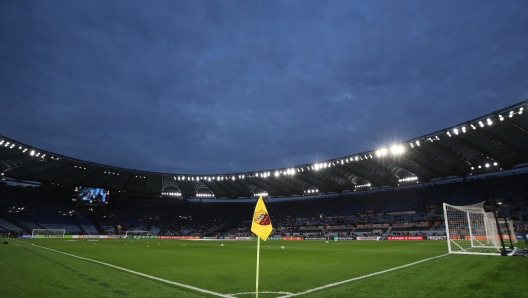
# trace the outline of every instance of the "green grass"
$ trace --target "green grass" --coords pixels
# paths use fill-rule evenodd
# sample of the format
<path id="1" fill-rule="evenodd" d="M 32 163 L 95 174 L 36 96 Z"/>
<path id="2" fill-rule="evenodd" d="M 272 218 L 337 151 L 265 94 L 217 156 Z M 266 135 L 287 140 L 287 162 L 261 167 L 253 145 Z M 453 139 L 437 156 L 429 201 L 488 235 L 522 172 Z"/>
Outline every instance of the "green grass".
<path id="1" fill-rule="evenodd" d="M 254 294 L 239 294 L 233 297 L 254 297 L 256 266 L 256 241 L 194 241 L 151 239 L 132 240 L 116 239 L 102 239 L 98 241 L 68 241 L 61 239 L 8 239 L 9 245 L 0 245 L 0 280 L 2 297 L 216 297 L 210 294 L 148 278 L 96 263 L 42 248 L 43 247 L 106 263 L 178 283 L 225 295 L 246 292 Z M 407 267 L 310 292 L 310 290 L 446 254 L 448 249 L 445 241 L 329 241 L 261 241 L 260 264 L 259 297 L 278 297 L 286 295 L 272 292 L 305 293 L 294 297 L 495 297 L 500 296 L 525 297 L 528 292 L 528 258 L 461 255 L 447 255 Z M 522 242 L 517 247 L 527 247 Z"/>

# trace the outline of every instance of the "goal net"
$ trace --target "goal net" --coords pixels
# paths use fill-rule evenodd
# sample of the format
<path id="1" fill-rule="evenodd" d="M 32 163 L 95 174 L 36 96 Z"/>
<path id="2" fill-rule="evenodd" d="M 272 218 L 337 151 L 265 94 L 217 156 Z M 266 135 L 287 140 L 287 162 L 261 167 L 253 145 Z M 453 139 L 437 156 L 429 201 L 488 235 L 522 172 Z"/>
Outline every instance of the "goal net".
<path id="1" fill-rule="evenodd" d="M 139 238 L 143 237 L 150 236 L 150 231 L 138 230 L 129 230 L 125 232 L 126 239 L 127 238 L 135 238 L 133 237 Z"/>
<path id="2" fill-rule="evenodd" d="M 449 253 L 468 254 L 477 254 L 496 255 L 500 256 L 501 247 L 500 238 L 493 212 L 485 212 L 483 202 L 477 204 L 465 206 L 455 206 L 443 203 L 444 212 L 444 216 Z"/>
<path id="3" fill-rule="evenodd" d="M 32 232 L 32 237 L 35 238 L 64 238 L 65 233 L 65 229 L 33 229 Z"/>
<path id="4" fill-rule="evenodd" d="M 507 218 L 498 218 L 499 226 L 500 230 L 503 235 L 503 240 L 509 244 L 509 243 L 516 244 L 517 240 L 516 235 L 514 229 L 513 222 L 511 219 Z"/>

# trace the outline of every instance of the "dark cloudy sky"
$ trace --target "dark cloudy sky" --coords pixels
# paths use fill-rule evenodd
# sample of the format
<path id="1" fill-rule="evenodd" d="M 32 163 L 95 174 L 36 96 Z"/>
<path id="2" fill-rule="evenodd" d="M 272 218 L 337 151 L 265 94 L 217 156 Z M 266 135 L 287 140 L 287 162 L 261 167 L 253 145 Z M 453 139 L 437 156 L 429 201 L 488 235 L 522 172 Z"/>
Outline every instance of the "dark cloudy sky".
<path id="1" fill-rule="evenodd" d="M 216 174 L 271 169 L 321 161 L 374 149 L 445 128 L 513 104 L 528 98 L 528 1 L 254 1 L 57 1 L 4 1 L 0 2 L 0 134 L 51 152 L 108 165 L 169 173 Z"/>

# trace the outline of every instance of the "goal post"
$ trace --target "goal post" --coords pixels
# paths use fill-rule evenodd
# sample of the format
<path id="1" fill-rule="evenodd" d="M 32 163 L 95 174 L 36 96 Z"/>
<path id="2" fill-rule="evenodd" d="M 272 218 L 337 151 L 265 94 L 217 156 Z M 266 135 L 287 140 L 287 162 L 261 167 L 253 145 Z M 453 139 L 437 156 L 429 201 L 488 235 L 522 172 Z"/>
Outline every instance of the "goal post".
<path id="1" fill-rule="evenodd" d="M 494 214 L 491 212 L 485 212 L 484 206 L 484 202 L 466 206 L 455 206 L 443 203 L 447 240 L 449 253 L 464 254 L 496 255 L 501 256 L 501 247 L 500 238 Z"/>
<path id="2" fill-rule="evenodd" d="M 65 233 L 65 229 L 33 229 L 32 232 L 32 238 L 64 238 Z"/>
<path id="3" fill-rule="evenodd" d="M 141 238 L 146 237 L 151 235 L 150 232 L 151 231 L 137 230 L 127 230 L 125 233 L 125 237 L 128 238 L 132 238 L 136 237 L 137 238 Z"/>

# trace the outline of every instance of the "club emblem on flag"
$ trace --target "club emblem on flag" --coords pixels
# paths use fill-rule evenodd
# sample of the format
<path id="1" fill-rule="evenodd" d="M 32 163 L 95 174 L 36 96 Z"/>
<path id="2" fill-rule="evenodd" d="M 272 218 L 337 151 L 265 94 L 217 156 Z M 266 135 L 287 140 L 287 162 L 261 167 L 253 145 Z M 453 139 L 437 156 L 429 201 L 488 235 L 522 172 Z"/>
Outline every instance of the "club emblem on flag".
<path id="1" fill-rule="evenodd" d="M 268 238 L 273 229 L 270 217 L 268 213 L 262 197 L 259 197 L 257 204 L 254 210 L 254 213 L 252 221 L 251 230 L 254 233 L 264 241 Z"/>
<path id="2" fill-rule="evenodd" d="M 260 210 L 256 212 L 255 213 L 254 217 L 254 221 L 256 224 L 263 225 L 270 225 L 271 223 L 269 215 L 264 210 Z"/>

